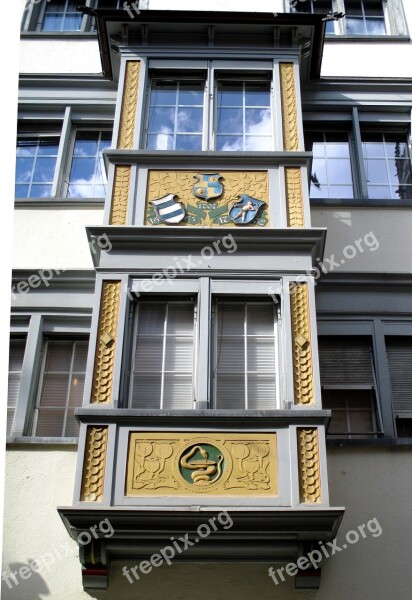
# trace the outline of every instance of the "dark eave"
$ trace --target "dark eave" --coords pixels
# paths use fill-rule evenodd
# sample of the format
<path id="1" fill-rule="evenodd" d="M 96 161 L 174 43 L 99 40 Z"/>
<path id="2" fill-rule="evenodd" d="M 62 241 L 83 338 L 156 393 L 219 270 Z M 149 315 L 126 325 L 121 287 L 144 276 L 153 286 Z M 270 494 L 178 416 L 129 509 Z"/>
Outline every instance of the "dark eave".
<path id="1" fill-rule="evenodd" d="M 324 15 L 318 14 L 294 13 L 227 12 L 199 11 L 149 10 L 142 10 L 140 14 L 136 14 L 133 19 L 133 24 L 188 24 L 199 24 L 210 25 L 217 24 L 286 27 L 314 27 L 310 73 L 311 78 L 318 79 L 320 75 L 323 52 L 325 29 Z M 84 6 L 77 6 L 78 10 L 83 13 L 95 17 L 100 52 L 102 64 L 103 75 L 107 77 L 113 77 L 110 55 L 110 45 L 107 24 L 111 22 L 132 22 L 125 15 L 125 10 L 94 9 Z"/>

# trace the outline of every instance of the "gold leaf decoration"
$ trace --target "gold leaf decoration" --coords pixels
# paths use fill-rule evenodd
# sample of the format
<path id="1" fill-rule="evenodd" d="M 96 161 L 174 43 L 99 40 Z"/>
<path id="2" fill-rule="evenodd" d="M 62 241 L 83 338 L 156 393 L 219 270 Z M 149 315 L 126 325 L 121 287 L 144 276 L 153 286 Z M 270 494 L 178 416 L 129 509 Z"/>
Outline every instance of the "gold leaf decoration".
<path id="1" fill-rule="evenodd" d="M 301 172 L 300 168 L 292 167 L 285 167 L 285 174 L 287 203 L 288 225 L 290 227 L 304 227 L 304 208 Z"/>
<path id="2" fill-rule="evenodd" d="M 121 281 L 104 281 L 102 288 L 96 351 L 91 399 L 91 403 L 96 404 L 107 404 L 111 402 L 111 397 L 113 381 L 114 360 L 115 356 L 117 328 L 120 298 L 121 285 Z"/>
<path id="3" fill-rule="evenodd" d="M 99 427 L 90 426 L 87 428 L 85 454 L 81 492 L 81 501 L 92 502 L 99 502 L 103 501 L 104 482 L 108 435 L 108 426 Z"/>
<path id="4" fill-rule="evenodd" d="M 299 147 L 298 120 L 294 67 L 294 63 L 280 63 L 280 79 L 281 89 L 283 130 L 284 150 L 289 151 L 297 151 Z"/>
<path id="5" fill-rule="evenodd" d="M 309 298 L 308 283 L 302 283 L 300 284 L 293 282 L 290 285 L 291 311 L 292 329 L 292 346 L 294 378 L 294 393 L 296 405 L 309 405 L 314 403 L 313 375 L 312 352 L 309 309 Z"/>
<path id="6" fill-rule="evenodd" d="M 300 503 L 322 503 L 321 490 L 320 467 L 319 453 L 318 430 L 315 428 L 297 428 L 297 434 L 298 452 L 299 474 Z"/>

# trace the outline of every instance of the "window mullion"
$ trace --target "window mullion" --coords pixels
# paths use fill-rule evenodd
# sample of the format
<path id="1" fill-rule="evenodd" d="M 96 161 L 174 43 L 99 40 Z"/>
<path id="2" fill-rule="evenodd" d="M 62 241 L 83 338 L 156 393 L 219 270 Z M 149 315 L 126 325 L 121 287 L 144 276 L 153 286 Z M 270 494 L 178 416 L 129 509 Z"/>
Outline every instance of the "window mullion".
<path id="1" fill-rule="evenodd" d="M 358 177 L 356 179 L 361 199 L 368 199 L 368 191 L 364 160 L 362 148 L 362 141 L 358 111 L 355 106 L 352 111 L 353 130 L 355 151 L 355 163 Z"/>
<path id="2" fill-rule="evenodd" d="M 72 349 L 70 365 L 69 369 L 68 386 L 66 396 L 65 408 L 64 412 L 62 428 L 62 437 L 65 437 L 67 420 L 67 416 L 69 404 L 71 388 L 71 385 L 73 374 L 74 359 L 76 347 L 76 342 L 72 342 Z"/>
<path id="3" fill-rule="evenodd" d="M 34 408 L 33 420 L 32 431 L 32 435 L 36 435 L 37 424 L 40 408 L 40 403 L 43 386 L 46 362 L 48 353 L 48 340 L 46 340 L 43 347 L 43 352 L 39 380 Z"/>
<path id="4" fill-rule="evenodd" d="M 169 302 L 165 302 L 166 306 L 164 324 L 163 340 L 162 357 L 162 361 L 161 384 L 161 389 L 160 408 L 163 409 L 164 403 L 164 390 L 165 368 L 166 354 L 167 332 L 168 318 Z"/>
<path id="5" fill-rule="evenodd" d="M 248 391 L 248 362 L 247 343 L 248 339 L 247 334 L 247 320 L 248 316 L 247 309 L 248 305 L 249 304 L 245 303 L 244 310 L 244 346 L 245 368 L 244 380 L 245 390 L 245 409 L 248 409 L 249 404 Z"/>

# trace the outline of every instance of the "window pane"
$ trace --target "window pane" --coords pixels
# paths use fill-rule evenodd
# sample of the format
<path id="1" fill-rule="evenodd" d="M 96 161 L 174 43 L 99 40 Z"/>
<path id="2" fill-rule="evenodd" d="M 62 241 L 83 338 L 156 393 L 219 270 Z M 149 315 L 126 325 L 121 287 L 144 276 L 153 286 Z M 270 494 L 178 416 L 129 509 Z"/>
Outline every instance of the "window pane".
<path id="1" fill-rule="evenodd" d="M 350 160 L 340 159 L 332 159 L 328 161 L 328 179 L 331 184 L 343 184 L 352 182 L 352 176 Z"/>
<path id="2" fill-rule="evenodd" d="M 47 354 L 45 366 L 45 372 L 69 372 L 72 358 L 73 346 L 73 342 L 68 341 L 68 342 L 49 341 L 47 350 Z"/>
<path id="3" fill-rule="evenodd" d="M 153 81 L 152 85 L 150 102 L 152 106 L 175 106 L 177 99 L 177 83 L 172 83 L 172 84 L 160 82 Z"/>
<path id="4" fill-rule="evenodd" d="M 246 136 L 245 141 L 245 151 L 268 151 L 272 149 L 272 137 L 265 137 L 261 136 L 257 137 L 253 136 Z"/>
<path id="5" fill-rule="evenodd" d="M 140 337 L 137 341 L 134 369 L 137 372 L 144 372 L 157 371 L 161 370 L 162 366 L 163 341 L 161 337 L 154 338 Z"/>
<path id="6" fill-rule="evenodd" d="M 204 85 L 202 82 L 197 83 L 185 83 L 183 80 L 180 84 L 179 93 L 179 106 L 198 106 L 203 107 L 204 97 L 204 93 L 203 89 Z"/>
<path id="7" fill-rule="evenodd" d="M 272 305 L 268 303 L 269 304 L 249 304 L 247 307 L 247 335 L 266 335 L 273 336 L 274 332 L 274 309 Z"/>
<path id="8" fill-rule="evenodd" d="M 218 106 L 223 107 L 227 107 L 229 106 L 234 107 L 239 106 L 243 106 L 243 83 L 228 83 L 220 82 L 218 88 Z"/>
<path id="9" fill-rule="evenodd" d="M 248 107 L 270 107 L 270 83 L 255 84 L 247 83 L 245 85 L 245 105 Z"/>
<path id="10" fill-rule="evenodd" d="M 61 437 L 63 432 L 63 424 L 65 411 L 64 409 L 56 410 L 57 409 L 43 408 L 39 413 L 35 435 L 41 437 Z"/>
<path id="11" fill-rule="evenodd" d="M 202 150 L 202 135 L 176 135 L 176 145 L 175 149 L 183 151 L 185 150 L 198 151 Z M 171 139 L 172 143 L 173 141 L 172 137 Z"/>
<path id="12" fill-rule="evenodd" d="M 30 183 L 33 172 L 33 168 L 35 160 L 34 158 L 24 158 L 18 157 L 16 160 L 16 183 Z"/>
<path id="13" fill-rule="evenodd" d="M 216 369 L 221 373 L 240 374 L 244 374 L 245 370 L 245 352 L 243 339 L 229 337 L 223 338 L 218 336 L 216 349 L 217 355 L 217 364 Z"/>
<path id="14" fill-rule="evenodd" d="M 160 407 L 161 390 L 162 380 L 162 375 L 160 374 L 152 374 L 148 375 L 138 374 L 133 376 L 132 385 L 132 395 L 131 402 L 132 408 L 151 409 L 159 409 Z"/>
<path id="15" fill-rule="evenodd" d="M 106 176 L 102 151 L 106 148 L 110 146 L 111 132 L 87 131 L 77 131 L 73 152 L 73 157 L 70 172 L 67 196 L 71 198 L 97 198 L 105 196 L 105 190 Z"/>
<path id="16" fill-rule="evenodd" d="M 258 109 L 246 109 L 246 133 L 251 133 L 257 135 L 271 135 L 271 114 L 269 109 Z"/>
<path id="17" fill-rule="evenodd" d="M 63 435 L 66 437 L 78 437 L 79 435 L 80 425 L 74 415 L 74 410 L 69 409 L 67 414 L 65 432 L 64 430 Z"/>
<path id="18" fill-rule="evenodd" d="M 222 151 L 239 151 L 243 150 L 243 137 L 239 136 L 227 136 L 217 135 L 217 142 L 216 149 Z"/>
<path id="19" fill-rule="evenodd" d="M 306 148 L 313 151 L 314 156 L 312 166 L 310 196 L 312 198 L 353 198 L 353 181 L 348 134 L 344 132 L 329 132 L 327 133 L 311 133 L 306 136 Z"/>
<path id="20" fill-rule="evenodd" d="M 176 410 L 189 409 L 193 408 L 193 400 L 192 377 L 187 377 L 176 374 L 172 375 L 167 373 L 164 380 L 164 399 L 163 408 L 166 409 Z"/>
<path id="21" fill-rule="evenodd" d="M 69 393 L 69 406 L 74 406 L 78 407 L 82 405 L 83 395 L 85 376 L 82 374 L 74 374 L 71 379 Z"/>
<path id="22" fill-rule="evenodd" d="M 165 371 L 187 372 L 191 373 L 193 364 L 193 339 L 167 336 L 165 347 Z"/>
<path id="23" fill-rule="evenodd" d="M 40 406 L 44 406 L 49 407 L 53 406 L 60 407 L 65 407 L 67 402 L 67 396 L 69 388 L 69 384 L 70 378 L 69 374 L 63 374 L 59 375 L 55 374 L 44 374 L 43 383 L 40 400 Z"/>
<path id="24" fill-rule="evenodd" d="M 347 14 L 346 19 L 346 33 L 349 35 L 365 35 L 365 26 L 364 22 L 362 18 L 358 18 L 350 17 Z"/>
<path id="25" fill-rule="evenodd" d="M 175 126 L 175 108 L 161 108 L 151 108 L 149 116 L 149 124 L 148 128 L 150 132 L 173 133 Z"/>
<path id="26" fill-rule="evenodd" d="M 177 115 L 177 132 L 202 133 L 203 121 L 203 108 L 179 108 Z"/>
<path id="27" fill-rule="evenodd" d="M 236 376 L 219 373 L 216 380 L 216 392 L 215 407 L 218 409 L 245 409 L 245 382 L 244 375 L 240 374 Z"/>
<path id="28" fill-rule="evenodd" d="M 218 133 L 242 133 L 243 129 L 243 110 L 235 108 L 220 108 L 218 111 L 217 129 Z"/>
<path id="29" fill-rule="evenodd" d="M 386 33 L 386 27 L 384 19 L 366 19 L 366 30 L 367 34 L 372 35 L 385 35 Z"/>
<path id="30" fill-rule="evenodd" d="M 276 380 L 275 376 L 270 376 L 248 375 L 248 409 L 265 410 L 276 409 Z"/>
<path id="31" fill-rule="evenodd" d="M 275 354 L 274 339 L 255 337 L 249 337 L 247 343 L 248 371 L 265 372 L 267 371 L 274 372 L 275 368 Z"/>

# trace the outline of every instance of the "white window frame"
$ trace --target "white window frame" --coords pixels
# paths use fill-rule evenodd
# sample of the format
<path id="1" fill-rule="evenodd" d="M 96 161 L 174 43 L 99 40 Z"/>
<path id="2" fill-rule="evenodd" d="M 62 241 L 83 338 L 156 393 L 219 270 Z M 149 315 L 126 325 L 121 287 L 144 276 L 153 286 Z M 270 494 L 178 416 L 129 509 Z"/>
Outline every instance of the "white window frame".
<path id="1" fill-rule="evenodd" d="M 54 137 L 58 140 L 56 160 L 53 177 L 51 184 L 51 198 L 55 196 L 58 183 L 59 173 L 59 160 L 61 151 L 62 137 L 62 131 L 58 132 L 54 131 L 51 127 L 50 131 L 42 131 L 38 132 L 34 131 L 17 131 L 17 141 L 24 139 L 37 138 L 37 139 Z M 39 199 L 36 197 L 24 196 L 26 197 L 15 196 L 16 198 L 29 201 Z M 32 185 L 33 172 L 32 172 L 30 184 L 28 185 Z M 16 146 L 16 160 L 17 158 L 17 144 Z"/>

